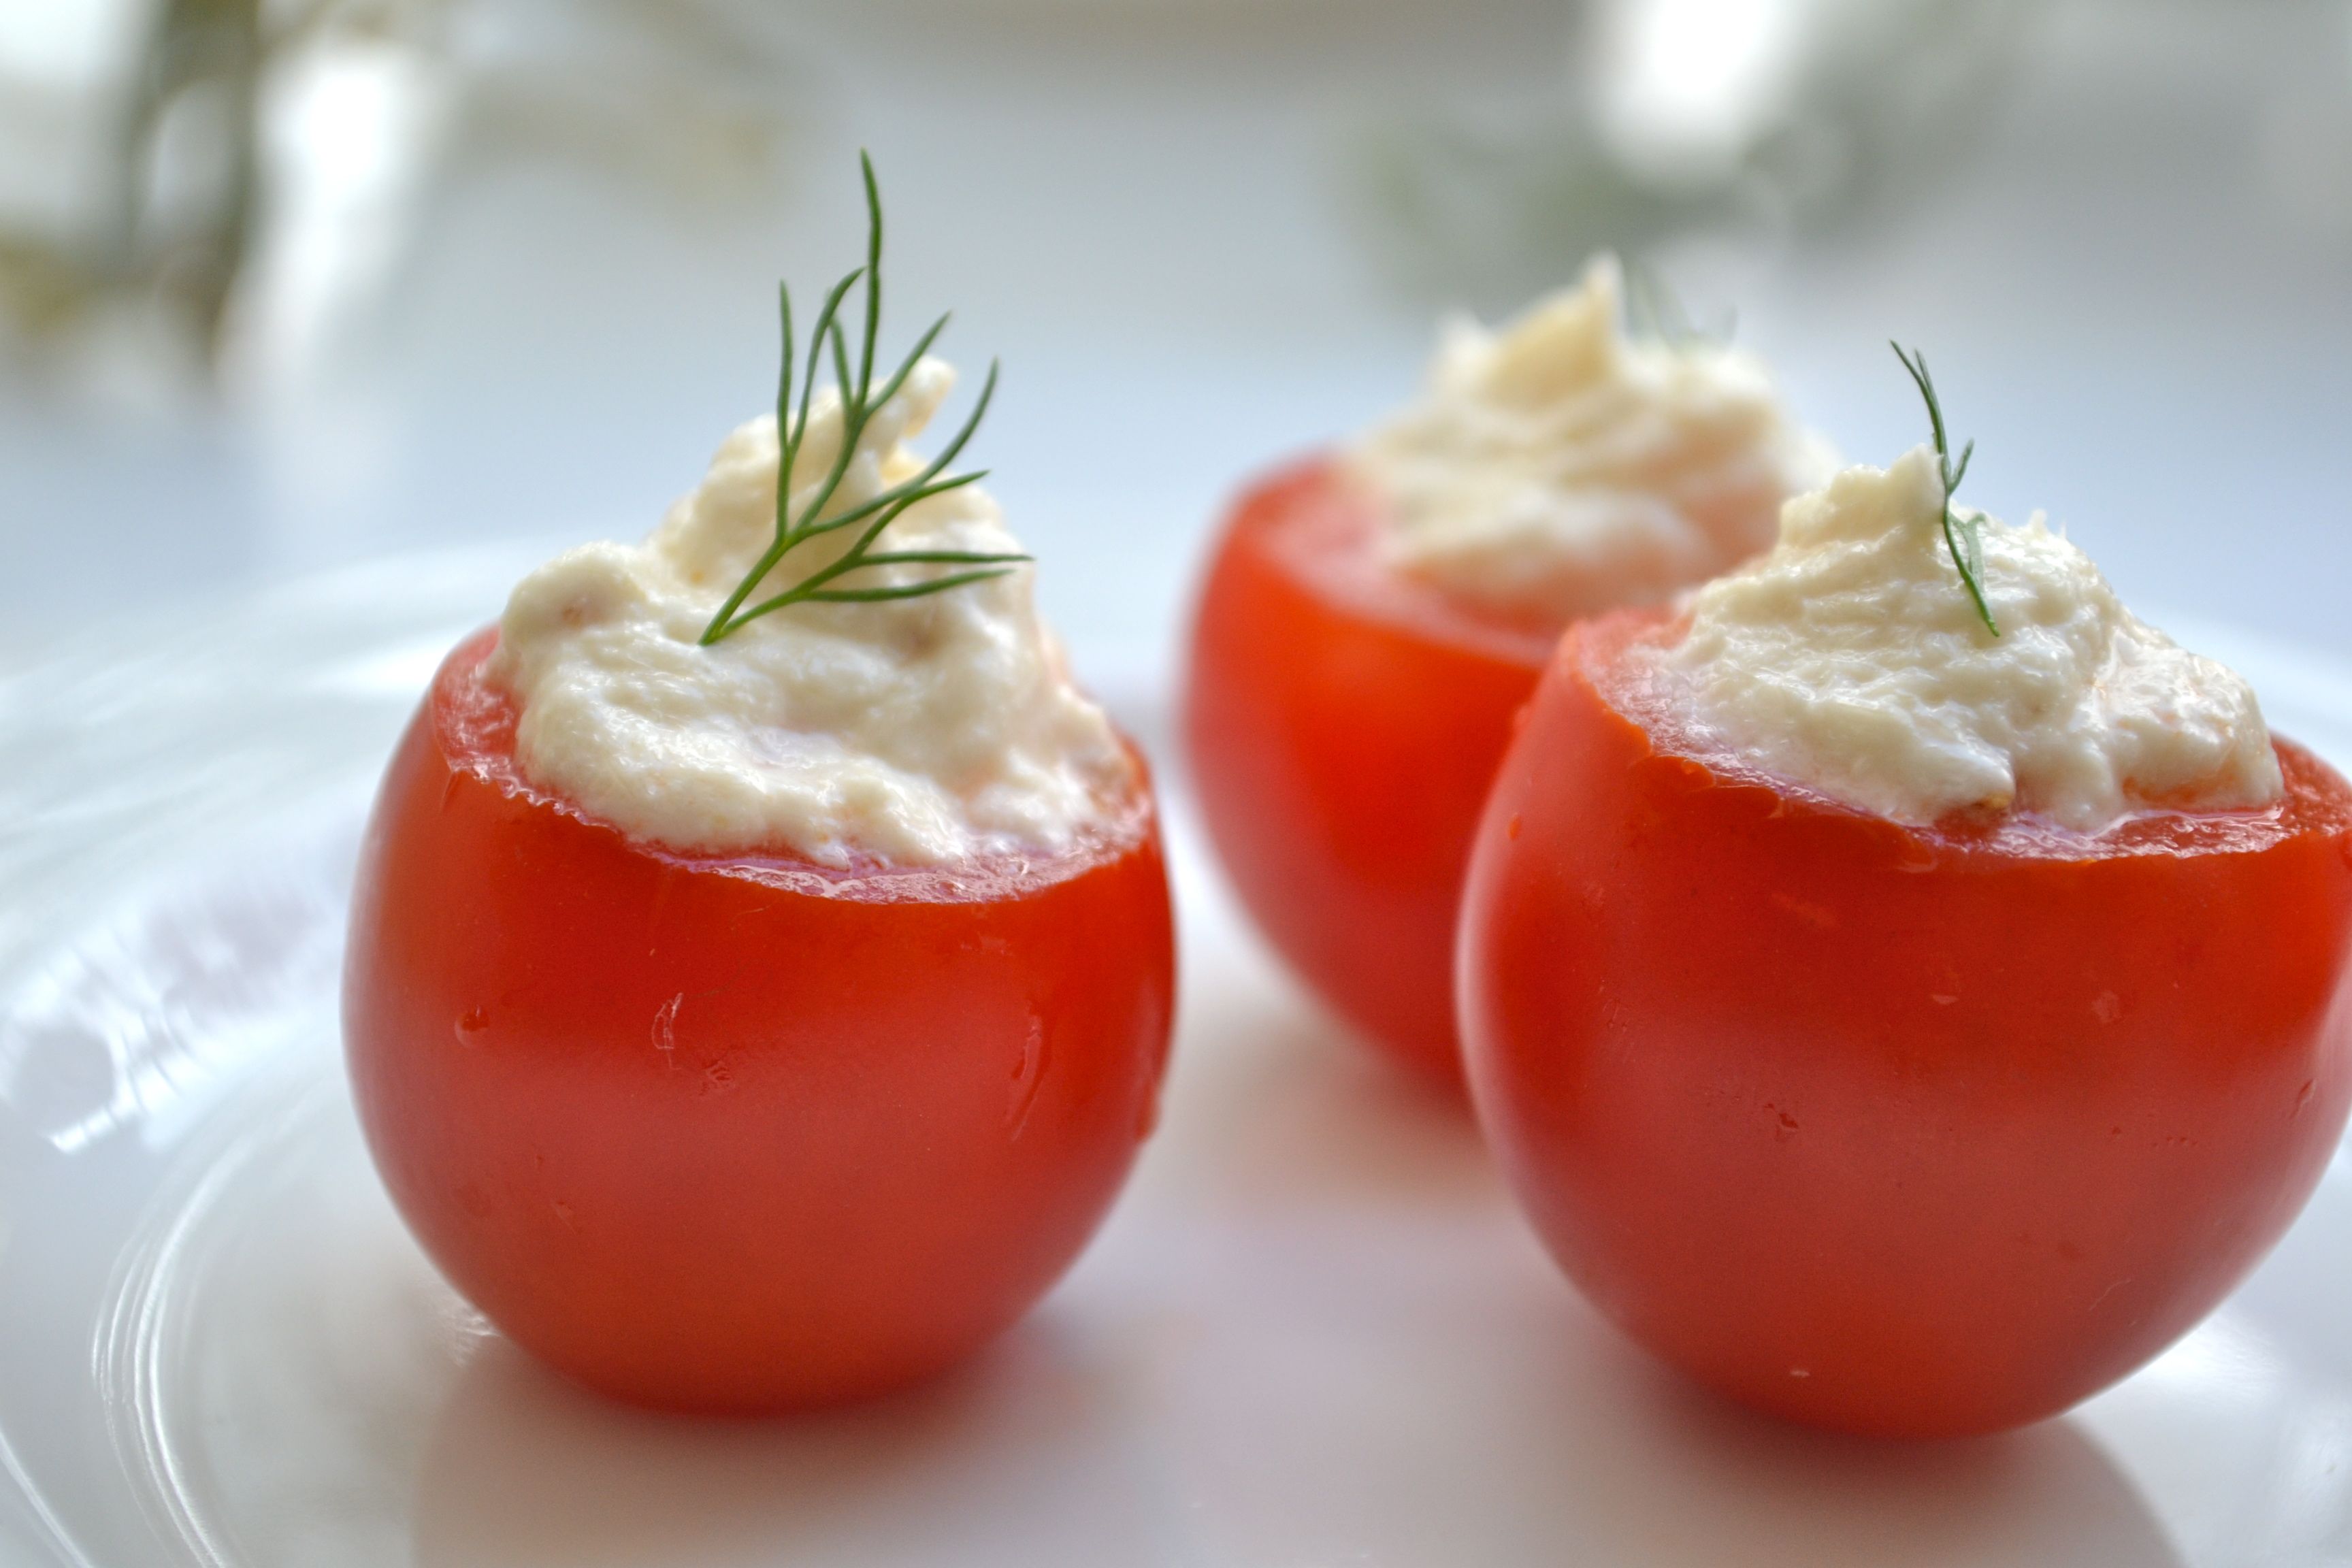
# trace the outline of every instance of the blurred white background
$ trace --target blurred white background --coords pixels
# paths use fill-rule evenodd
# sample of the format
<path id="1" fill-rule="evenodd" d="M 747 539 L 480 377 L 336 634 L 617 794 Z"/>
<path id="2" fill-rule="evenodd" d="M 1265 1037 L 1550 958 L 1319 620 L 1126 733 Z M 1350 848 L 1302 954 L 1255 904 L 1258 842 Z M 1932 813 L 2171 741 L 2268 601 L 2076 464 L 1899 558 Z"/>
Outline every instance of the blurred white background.
<path id="1" fill-rule="evenodd" d="M 1856 458 L 1883 462 L 1923 433 L 1888 336 L 1926 348 L 1958 430 L 1980 442 L 1968 498 L 2011 519 L 2046 508 L 2144 605 L 2352 656 L 2340 595 L 2352 552 L 2339 454 L 2352 337 L 2352 3 L 2316 0 L 0 0 L 0 655 L 19 654 L 89 621 L 223 600 L 250 584 L 392 552 L 487 540 L 637 535 L 692 481 L 722 434 L 771 396 L 776 278 L 814 292 L 854 263 L 861 238 L 855 151 L 873 149 L 889 201 L 895 342 L 952 306 L 947 352 L 972 372 L 1001 354 L 1005 384 L 972 453 L 1042 563 L 1042 595 L 1087 669 L 1164 677 L 1206 531 L 1238 481 L 1280 457 L 1339 437 L 1412 394 L 1441 308 L 1509 312 L 1606 244 L 1635 253 L 1775 363 L 1802 414 Z"/>

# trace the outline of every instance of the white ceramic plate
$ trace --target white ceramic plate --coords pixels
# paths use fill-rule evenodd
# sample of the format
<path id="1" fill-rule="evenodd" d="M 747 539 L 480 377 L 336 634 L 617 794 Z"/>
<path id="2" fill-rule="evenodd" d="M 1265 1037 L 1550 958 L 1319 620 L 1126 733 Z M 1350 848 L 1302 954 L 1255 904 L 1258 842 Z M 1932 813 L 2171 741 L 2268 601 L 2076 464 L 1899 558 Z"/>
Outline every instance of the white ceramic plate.
<path id="1" fill-rule="evenodd" d="M 14 1564 L 961 1564 L 1294 1568 L 1329 1564 L 2352 1564 L 2352 1163 L 2341 1158 L 2283 1248 L 2221 1313 L 2147 1370 L 2064 1419 L 2000 1439 L 1920 1447 L 1850 1442 L 1777 1426 L 1698 1397 L 1622 1346 L 1566 1289 L 1509 1207 L 1465 1120 L 1361 1060 L 1255 948 L 1174 812 L 1184 967 L 1181 1031 L 1160 1128 L 1109 1226 L 1066 1282 L 1003 1344 L 945 1383 L 866 1408 L 803 1421 L 708 1424 L 611 1407 L 551 1377 L 486 1330 L 434 1276 L 394 1218 L 362 1150 L 344 1090 L 332 1014 L 348 866 L 374 770 L 442 649 L 494 605 L 517 561 L 486 554 L 382 565 L 256 601 L 234 615 L 105 636 L 0 684 L 0 1561 Z M 2281 729 L 2352 760 L 2352 676 L 2216 627 L 2190 637 L 2252 674 Z"/>

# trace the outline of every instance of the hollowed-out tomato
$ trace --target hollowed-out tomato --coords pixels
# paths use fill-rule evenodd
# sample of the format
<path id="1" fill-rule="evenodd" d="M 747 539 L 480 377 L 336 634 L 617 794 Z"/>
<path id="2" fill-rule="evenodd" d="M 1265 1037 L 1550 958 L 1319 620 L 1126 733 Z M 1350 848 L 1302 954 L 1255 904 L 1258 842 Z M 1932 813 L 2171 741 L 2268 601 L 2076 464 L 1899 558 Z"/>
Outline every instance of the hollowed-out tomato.
<path id="1" fill-rule="evenodd" d="M 1453 939 L 1461 882 L 1480 807 L 1510 737 L 1513 715 L 1532 692 L 1558 629 L 1505 624 L 1474 615 L 1435 589 L 1396 574 L 1378 557 L 1379 500 L 1328 462 L 1315 460 L 1272 476 L 1241 500 L 1213 560 L 1193 631 L 1184 704 L 1190 764 L 1211 838 L 1240 900 L 1276 948 L 1336 1012 L 1396 1058 L 1443 1084 L 1460 1085 L 1452 987 Z"/>
<path id="2" fill-rule="evenodd" d="M 1465 1050 L 1475 1108 L 1510 1182 L 1559 1264 L 1600 1309 L 1660 1357 L 1739 1401 L 1803 1421 L 1872 1433 L 1938 1436 L 1999 1429 L 2056 1412 L 2135 1369 L 2212 1308 L 2289 1225 L 2336 1144 L 2352 1095 L 2352 789 L 2308 752 L 2279 741 L 2286 797 L 2264 812 L 2147 814 L 2091 839 L 2027 819 L 1921 830 L 1847 808 L 1688 744 L 1630 672 L 1629 646 L 1675 633 L 1663 615 L 1624 614 L 1571 630 L 1547 671 L 1484 816 L 1466 887 L 1460 955 Z"/>
<path id="3" fill-rule="evenodd" d="M 826 869 L 790 857 L 684 855 L 635 840 L 530 787 L 513 761 L 513 706 L 479 674 L 496 635 L 488 631 L 453 654 L 394 756 L 365 843 L 356 892 L 344 1000 L 347 1048 L 362 1123 L 395 1204 L 436 1265 L 499 1329 L 577 1380 L 631 1401 L 679 1408 L 757 1412 L 862 1396 L 946 1367 L 1009 1324 L 1065 1269 L 1105 1213 L 1150 1123 L 1171 1022 L 1173 942 L 1161 853 L 1147 784 L 1100 842 L 1066 855 L 954 869 Z"/>

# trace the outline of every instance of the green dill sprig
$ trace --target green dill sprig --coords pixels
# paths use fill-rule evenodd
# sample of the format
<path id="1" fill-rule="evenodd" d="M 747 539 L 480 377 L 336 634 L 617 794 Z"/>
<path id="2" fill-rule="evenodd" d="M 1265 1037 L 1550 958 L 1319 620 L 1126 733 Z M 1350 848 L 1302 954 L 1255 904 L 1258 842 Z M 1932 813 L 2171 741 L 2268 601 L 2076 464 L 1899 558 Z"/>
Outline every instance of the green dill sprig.
<path id="1" fill-rule="evenodd" d="M 1908 352 L 1890 339 L 1890 345 L 1916 385 L 1927 407 L 1940 473 L 1943 493 L 1940 524 L 1950 555 L 1980 619 L 1989 633 L 1997 639 L 2000 634 L 1984 592 L 1980 533 L 1981 519 L 1977 515 L 1959 516 L 1951 503 L 1973 454 L 1973 439 L 1965 444 L 1956 463 L 1950 454 L 1946 425 L 1923 353 L 1915 349 Z"/>
<path id="2" fill-rule="evenodd" d="M 941 477 L 975 432 L 990 404 L 999 374 L 992 360 L 974 407 L 959 432 L 921 472 L 847 510 L 828 513 L 872 416 L 896 395 L 950 320 L 945 313 L 923 333 L 898 368 L 876 386 L 876 353 L 881 321 L 882 207 L 870 156 L 860 154 L 870 228 L 866 261 L 834 286 L 817 314 L 794 410 L 796 344 L 789 288 L 779 284 L 783 357 L 775 405 L 780 449 L 774 539 L 719 609 L 698 640 L 707 647 L 755 619 L 798 603 L 856 603 L 917 598 L 1003 575 L 1031 557 L 1021 553 L 929 550 L 890 551 L 875 548 L 885 530 L 915 503 L 984 479 L 986 470 Z M 792 503 L 793 468 L 806 434 L 821 363 L 830 357 L 840 400 L 841 437 L 834 461 L 810 500 L 795 512 Z M 745 601 L 785 557 L 807 541 L 852 527 L 860 531 L 842 555 L 772 596 L 745 607 Z M 910 583 L 871 587 L 834 585 L 851 573 L 887 565 L 937 565 L 966 568 Z M 863 281 L 863 334 L 854 370 L 840 312 L 848 294 Z"/>

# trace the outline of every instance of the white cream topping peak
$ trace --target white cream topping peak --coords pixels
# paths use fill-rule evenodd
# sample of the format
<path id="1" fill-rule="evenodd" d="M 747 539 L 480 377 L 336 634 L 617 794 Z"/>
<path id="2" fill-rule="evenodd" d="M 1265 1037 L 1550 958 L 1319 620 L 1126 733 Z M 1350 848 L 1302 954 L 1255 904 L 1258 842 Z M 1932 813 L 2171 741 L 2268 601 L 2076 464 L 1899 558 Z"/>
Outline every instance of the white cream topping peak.
<path id="1" fill-rule="evenodd" d="M 741 426 L 719 449 L 699 488 L 677 504 L 643 544 L 595 543 L 570 551 L 528 576 L 512 593 L 488 675 L 520 701 L 517 751 L 526 778 L 637 837 L 684 851 L 793 851 L 820 864 L 951 865 L 985 855 L 1060 851 L 1102 823 L 1134 787 L 1127 755 L 1105 715 L 1069 681 L 1059 647 L 1034 612 L 1028 570 L 926 597 L 864 604 L 803 603 L 748 623 L 710 647 L 698 642 L 715 612 L 773 537 L 779 448 L 776 422 L 769 416 Z M 905 444 L 927 425 L 954 382 L 950 367 L 927 357 L 868 422 L 826 516 L 849 510 L 922 468 Z M 890 526 L 891 549 L 1003 552 L 1019 550 L 992 499 L 969 485 L 919 502 Z M 794 476 L 803 505 L 834 464 L 843 435 L 839 397 L 832 388 L 818 392 Z M 771 593 L 839 555 L 855 529 L 810 540 L 769 578 Z M 904 582 L 935 568 L 893 565 L 861 574 L 859 587 Z"/>
<path id="2" fill-rule="evenodd" d="M 1580 285 L 1543 300 L 1505 330 L 1491 332 L 1463 318 L 1448 323 L 1423 400 L 1370 435 L 1350 455 L 1351 467 L 1385 500 L 1391 563 L 1472 604 L 1520 618 L 1556 625 L 1613 605 L 1658 602 L 1769 545 L 1780 500 L 1827 478 L 1829 450 L 1790 419 L 1754 357 L 1711 342 L 1675 343 L 1629 338 L 1620 325 L 1622 281 L 1616 262 L 1604 256 L 1589 264 Z"/>
<path id="3" fill-rule="evenodd" d="M 1777 546 L 1691 596 L 1687 635 L 1655 656 L 1668 692 L 1679 694 L 1701 733 L 1765 769 L 1862 809 L 1920 826 L 1957 811 L 2027 812 L 2091 834 L 2146 808 L 2252 808 L 2279 798 L 2283 780 L 2254 693 L 2231 669 L 2183 648 L 2129 613 L 2086 554 L 2036 517 L 2021 528 L 1979 516 L 1984 587 L 2000 635 L 1986 630 L 1950 558 L 1937 521 L 1945 497 L 1933 453 L 1922 446 L 1884 470 L 1856 466 L 1784 508 Z"/>

